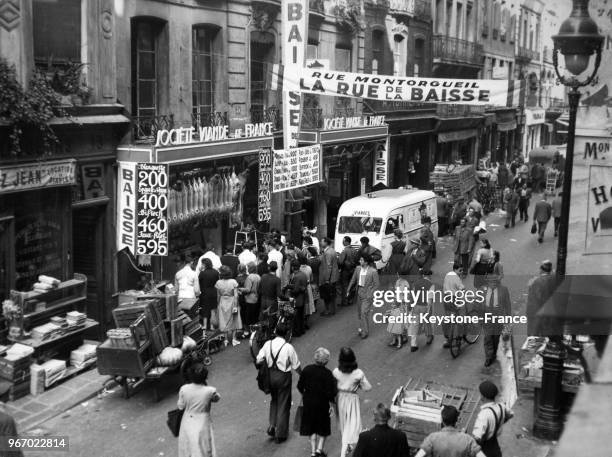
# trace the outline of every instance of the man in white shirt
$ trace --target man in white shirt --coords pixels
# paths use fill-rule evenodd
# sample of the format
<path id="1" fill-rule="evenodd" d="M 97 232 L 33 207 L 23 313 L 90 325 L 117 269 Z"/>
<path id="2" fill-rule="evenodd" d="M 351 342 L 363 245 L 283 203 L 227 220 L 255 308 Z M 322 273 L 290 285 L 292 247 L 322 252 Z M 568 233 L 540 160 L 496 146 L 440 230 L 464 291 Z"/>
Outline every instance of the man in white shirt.
<path id="1" fill-rule="evenodd" d="M 247 265 L 252 262 L 257 264 L 257 259 L 256 255 L 252 252 L 253 244 L 250 242 L 245 242 L 243 245 L 243 251 L 238 255 L 239 264 L 243 265 Z"/>
<path id="2" fill-rule="evenodd" d="M 271 245 L 272 249 L 268 253 L 268 259 L 267 263 L 269 264 L 273 261 L 277 263 L 278 266 L 283 265 L 283 256 L 280 250 L 280 242 L 276 240 L 272 240 Z M 281 269 L 279 268 L 276 272 L 277 277 L 281 278 Z"/>
<path id="3" fill-rule="evenodd" d="M 462 270 L 462 264 L 455 262 L 453 265 L 453 271 L 446 274 L 443 284 L 443 288 L 444 296 L 450 292 L 454 294 L 465 289 L 464 285 L 461 278 Z M 463 305 L 457 305 L 453 303 L 450 303 L 445 300 L 444 305 L 446 315 L 457 314 L 465 314 L 465 310 Z M 443 325 L 443 329 L 446 340 L 443 346 L 445 348 L 449 348 L 450 344 L 449 340 L 450 334 L 450 325 Z"/>
<path id="4" fill-rule="evenodd" d="M 495 402 L 498 392 L 497 386 L 488 380 L 481 383 L 479 387 L 482 400 L 482 404 L 474 425 L 472 433 L 477 442 L 481 447 L 483 453 L 488 457 L 501 457 L 502 455 L 498 440 L 503 425 L 514 416 L 513 412 L 503 404 Z"/>
<path id="5" fill-rule="evenodd" d="M 202 263 L 203 259 L 207 258 L 211 260 L 213 268 L 217 270 L 221 267 L 222 263 L 219 256 L 215 253 L 212 245 L 208 245 L 210 246 L 207 252 L 204 253 L 199 259 L 196 271 L 198 275 L 204 268 Z"/>
<path id="6" fill-rule="evenodd" d="M 272 340 L 266 342 L 259 352 L 255 364 L 266 363 L 270 369 L 270 393 L 271 397 L 270 406 L 268 435 L 278 443 L 284 442 L 288 438 L 291 400 L 292 378 L 292 369 L 300 376 L 302 370 L 299 359 L 295 350 L 285 339 L 288 329 L 282 322 L 276 329 L 276 337 Z"/>

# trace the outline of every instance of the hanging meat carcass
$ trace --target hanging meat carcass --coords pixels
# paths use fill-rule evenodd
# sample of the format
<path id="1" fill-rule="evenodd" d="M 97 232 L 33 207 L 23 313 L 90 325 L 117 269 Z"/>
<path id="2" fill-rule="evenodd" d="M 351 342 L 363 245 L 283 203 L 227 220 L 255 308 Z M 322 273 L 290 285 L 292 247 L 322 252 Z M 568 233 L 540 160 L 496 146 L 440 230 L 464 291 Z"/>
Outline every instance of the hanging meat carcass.
<path id="1" fill-rule="evenodd" d="M 182 184 L 175 190 L 176 196 L 175 195 L 177 210 L 177 220 L 182 220 L 183 218 L 183 201 L 182 194 L 184 187 Z"/>
<path id="2" fill-rule="evenodd" d="M 170 187 L 168 193 L 168 207 L 167 216 L 168 222 L 172 223 L 174 219 L 175 211 L 175 209 L 174 190 Z"/>
<path id="3" fill-rule="evenodd" d="M 199 212 L 198 201 L 198 197 L 199 187 L 198 189 L 196 178 L 192 178 L 191 183 L 192 192 L 191 197 L 191 201 L 192 217 L 195 217 Z"/>
<path id="4" fill-rule="evenodd" d="M 235 182 L 233 189 L 234 201 L 234 210 L 232 211 L 231 220 L 233 226 L 236 226 L 242 224 L 243 216 L 243 201 L 244 195 L 246 188 L 246 184 L 249 173 L 249 169 L 246 169 L 236 177 Z"/>
<path id="5" fill-rule="evenodd" d="M 200 189 L 201 195 L 201 210 L 202 214 L 206 215 L 208 212 L 208 182 L 207 182 L 205 177 L 202 177 L 201 180 L 201 191 Z"/>
<path id="6" fill-rule="evenodd" d="M 232 184 L 231 177 L 229 173 L 227 173 L 225 178 L 226 186 L 226 207 L 228 212 L 231 212 L 233 207 L 232 202 Z"/>

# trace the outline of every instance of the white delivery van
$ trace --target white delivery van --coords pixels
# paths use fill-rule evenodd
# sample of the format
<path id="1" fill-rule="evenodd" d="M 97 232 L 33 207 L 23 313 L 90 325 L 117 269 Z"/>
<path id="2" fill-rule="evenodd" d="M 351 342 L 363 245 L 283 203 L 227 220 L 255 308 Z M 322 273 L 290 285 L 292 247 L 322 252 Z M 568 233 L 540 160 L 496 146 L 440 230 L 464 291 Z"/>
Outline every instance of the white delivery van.
<path id="1" fill-rule="evenodd" d="M 376 264 L 377 268 L 383 268 L 390 255 L 391 249 L 391 244 L 394 240 L 394 229 L 399 227 L 404 233 L 406 242 L 418 239 L 420 230 L 423 226 L 421 222 L 422 211 L 432 219 L 431 229 L 437 239 L 438 230 L 436 196 L 435 192 L 408 188 L 382 190 L 362 195 L 345 201 L 341 206 L 338 213 L 335 235 L 335 250 L 340 253 L 343 248 L 343 238 L 348 235 L 351 239 L 351 245 L 358 250 L 361 246 L 359 239 L 364 236 L 368 237 L 372 246 L 380 249 L 384 259 Z"/>

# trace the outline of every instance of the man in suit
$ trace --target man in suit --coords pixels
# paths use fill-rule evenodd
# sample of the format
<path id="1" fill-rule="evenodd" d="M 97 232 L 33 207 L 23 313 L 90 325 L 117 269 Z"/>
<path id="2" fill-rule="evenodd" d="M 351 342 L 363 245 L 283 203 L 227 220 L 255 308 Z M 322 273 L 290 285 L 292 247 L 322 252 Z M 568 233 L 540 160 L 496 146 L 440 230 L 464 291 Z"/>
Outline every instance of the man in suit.
<path id="1" fill-rule="evenodd" d="M 559 192 L 553 200 L 552 205 L 552 216 L 554 219 L 554 236 L 557 237 L 560 223 L 561 216 L 562 196 L 562 192 Z"/>
<path id="2" fill-rule="evenodd" d="M 523 184 L 522 188 L 518 190 L 519 200 L 518 204 L 519 210 L 519 217 L 520 221 L 524 221 L 527 222 L 528 218 L 528 209 L 530 201 L 531 195 L 531 191 L 527 188 L 527 184 Z"/>
<path id="3" fill-rule="evenodd" d="M 469 270 L 469 260 L 474 244 L 473 229 L 470 229 L 467 225 L 466 219 L 464 218 L 460 220 L 460 225 L 456 228 L 455 235 L 454 248 L 455 258 L 462 266 L 465 275 Z"/>
<path id="4" fill-rule="evenodd" d="M 541 200 L 536 203 L 533 216 L 534 222 L 537 222 L 538 230 L 537 229 L 538 237 L 538 242 L 542 243 L 547 224 L 550 219 L 552 215 L 552 207 L 546 198 L 546 194 L 544 193 Z"/>
<path id="5" fill-rule="evenodd" d="M 367 338 L 369 333 L 369 323 L 373 306 L 374 292 L 380 288 L 380 282 L 378 272 L 375 267 L 373 258 L 367 254 L 360 254 L 360 265 L 354 272 L 348 287 L 347 297 L 354 285 L 357 289 L 358 318 L 360 321 L 360 327 L 357 331 L 362 339 Z"/>
<path id="6" fill-rule="evenodd" d="M 293 336 L 300 336 L 304 334 L 305 330 L 305 306 L 307 306 L 308 298 L 307 294 L 308 278 L 305 273 L 301 271 L 299 261 L 295 260 L 291 262 L 291 278 L 288 285 L 286 286 L 287 292 L 295 301 L 295 306 L 294 327 Z"/>
<path id="7" fill-rule="evenodd" d="M 528 335 L 539 336 L 547 336 L 552 335 L 550 326 L 550 322 L 537 316 L 538 312 L 555 291 L 557 283 L 555 275 L 553 275 L 553 266 L 551 260 L 545 260 L 540 266 L 540 274 L 529 281 L 528 286 L 528 293 L 526 309 L 528 330 Z"/>
<path id="8" fill-rule="evenodd" d="M 332 243 L 330 239 L 326 237 L 321 240 L 321 246 L 322 250 L 321 257 L 321 261 L 319 269 L 319 287 L 322 298 L 324 302 L 325 310 L 321 315 L 326 316 L 334 315 L 336 312 L 336 300 L 339 277 L 338 258 L 335 250 L 331 245 Z"/>
<path id="9" fill-rule="evenodd" d="M 374 411 L 374 420 L 376 425 L 371 429 L 360 434 L 357 444 L 353 453 L 353 457 L 377 457 L 381 456 L 390 457 L 403 457 L 408 456 L 410 451 L 406 435 L 401 431 L 389 427 L 388 422 L 391 417 L 391 412 L 384 404 L 379 403 Z"/>
<path id="10" fill-rule="evenodd" d="M 519 201 L 519 197 L 517 193 L 513 188 L 509 188 L 505 195 L 504 200 L 506 214 L 506 218 L 504 227 L 507 228 L 515 226 L 515 220 Z"/>
<path id="11" fill-rule="evenodd" d="M 360 238 L 361 247 L 358 252 L 358 255 L 361 256 L 365 254 L 371 257 L 374 263 L 379 263 L 382 259 L 382 251 L 369 244 L 369 238 L 364 236 L 364 237 Z"/>
<path id="12" fill-rule="evenodd" d="M 452 231 L 454 231 L 456 227 L 460 224 L 461 219 L 465 217 L 467 213 L 467 206 L 465 202 L 465 198 L 463 196 L 459 197 L 452 210 L 451 215 L 451 223 Z"/>
<path id="13" fill-rule="evenodd" d="M 344 247 L 338 258 L 338 264 L 340 272 L 340 281 L 342 293 L 342 302 L 341 306 L 347 306 L 351 303 L 349 297 L 347 297 L 348 285 L 359 260 L 357 250 L 351 246 L 351 237 L 345 236 L 343 240 L 343 245 Z"/>
<path id="14" fill-rule="evenodd" d="M 505 325 L 497 322 L 492 322 L 492 318 L 511 315 L 511 304 L 509 291 L 507 287 L 501 285 L 501 279 L 497 276 L 492 274 L 487 276 L 486 283 L 484 289 L 484 300 L 483 313 L 484 323 L 483 327 L 485 335 L 484 337 L 485 367 L 489 366 L 495 361 L 501 335 Z"/>

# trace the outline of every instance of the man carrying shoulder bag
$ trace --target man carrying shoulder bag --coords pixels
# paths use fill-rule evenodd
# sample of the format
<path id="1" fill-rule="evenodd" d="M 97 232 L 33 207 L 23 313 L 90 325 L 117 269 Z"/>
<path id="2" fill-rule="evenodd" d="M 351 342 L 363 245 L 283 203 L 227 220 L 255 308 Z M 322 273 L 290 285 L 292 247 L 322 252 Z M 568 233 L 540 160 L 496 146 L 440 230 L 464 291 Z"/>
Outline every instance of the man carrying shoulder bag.
<path id="1" fill-rule="evenodd" d="M 258 382 L 260 389 L 271 395 L 269 419 L 269 427 L 266 433 L 278 443 L 285 442 L 288 436 L 291 400 L 292 378 L 292 369 L 301 375 L 301 366 L 295 349 L 285 339 L 288 329 L 284 324 L 279 324 L 275 330 L 276 337 L 272 340 L 266 342 L 259 352 L 255 363 L 259 367 Z M 260 366 L 265 363 L 268 368 L 267 373 L 265 369 Z"/>

